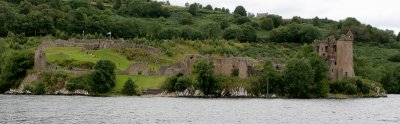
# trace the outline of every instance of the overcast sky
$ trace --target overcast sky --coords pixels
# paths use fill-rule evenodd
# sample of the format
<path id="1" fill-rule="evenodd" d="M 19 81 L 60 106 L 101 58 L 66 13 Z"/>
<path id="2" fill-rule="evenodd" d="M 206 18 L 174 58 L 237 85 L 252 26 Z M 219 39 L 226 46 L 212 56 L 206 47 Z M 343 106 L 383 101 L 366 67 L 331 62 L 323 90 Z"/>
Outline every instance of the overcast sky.
<path id="1" fill-rule="evenodd" d="M 316 16 L 323 18 L 327 17 L 334 20 L 341 20 L 347 17 L 355 17 L 360 21 L 365 24 L 369 24 L 375 27 L 383 29 L 387 29 L 394 30 L 396 35 L 400 30 L 400 0 L 169 0 L 172 5 L 184 6 L 186 2 L 192 3 L 196 2 L 205 5 L 209 4 L 215 7 L 221 7 L 229 8 L 231 13 L 237 5 L 241 5 L 245 7 L 248 12 L 257 13 L 262 13 L 277 14 L 283 16 L 283 18 L 291 18 L 294 16 L 300 16 L 304 18 L 312 18 Z M 166 0 L 159 0 L 164 1 Z"/>

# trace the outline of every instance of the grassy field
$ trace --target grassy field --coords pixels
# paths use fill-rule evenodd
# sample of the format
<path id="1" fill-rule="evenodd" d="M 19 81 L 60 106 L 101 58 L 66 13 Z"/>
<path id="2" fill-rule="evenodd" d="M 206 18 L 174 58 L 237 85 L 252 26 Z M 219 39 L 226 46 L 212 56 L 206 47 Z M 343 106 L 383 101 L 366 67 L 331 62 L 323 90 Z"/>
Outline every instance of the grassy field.
<path id="1" fill-rule="evenodd" d="M 151 88 L 160 88 L 163 83 L 167 78 L 167 76 L 141 76 L 123 75 L 117 75 L 116 80 L 116 86 L 112 89 L 115 91 L 121 91 L 125 82 L 130 78 L 133 80 L 138 87 L 139 90 Z"/>
<path id="2" fill-rule="evenodd" d="M 94 55 L 86 54 L 86 52 L 82 52 L 80 51 L 84 48 L 78 47 L 48 47 L 50 48 L 45 48 L 46 55 L 46 59 L 50 62 L 54 62 L 56 61 L 60 62 L 64 60 L 73 60 L 91 62 L 95 63 L 97 61 L 102 59 L 109 60 L 113 61 L 116 65 L 117 66 L 117 70 L 124 70 L 129 67 L 129 66 L 132 62 L 128 60 L 123 56 L 115 52 L 111 49 L 91 50 L 87 51 L 90 53 L 94 53 L 92 54 Z"/>

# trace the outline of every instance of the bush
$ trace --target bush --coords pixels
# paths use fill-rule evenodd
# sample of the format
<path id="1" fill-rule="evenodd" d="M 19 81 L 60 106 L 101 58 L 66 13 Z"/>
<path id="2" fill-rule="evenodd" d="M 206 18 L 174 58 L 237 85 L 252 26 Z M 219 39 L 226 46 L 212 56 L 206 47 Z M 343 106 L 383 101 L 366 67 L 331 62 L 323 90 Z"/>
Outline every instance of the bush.
<path id="1" fill-rule="evenodd" d="M 214 94 L 220 89 L 220 85 L 218 81 L 216 79 L 214 75 L 213 67 L 213 63 L 210 62 L 200 61 L 196 63 L 194 71 L 197 77 L 197 79 L 196 77 L 198 83 L 197 83 L 196 87 L 206 95 Z"/>
<path id="2" fill-rule="evenodd" d="M 395 55 L 389 57 L 388 60 L 392 62 L 400 62 L 400 52 L 399 54 L 395 54 Z"/>
<path id="3" fill-rule="evenodd" d="M 163 89 L 168 92 L 183 91 L 189 87 L 191 84 L 192 86 L 191 80 L 189 78 L 185 77 L 184 76 L 182 73 L 178 73 L 178 74 L 167 79 L 164 83 L 162 87 L 162 89 Z"/>
<path id="4" fill-rule="evenodd" d="M 123 88 L 122 91 L 123 93 L 130 96 L 135 95 L 139 94 L 138 93 L 136 89 L 137 87 L 137 86 L 131 78 L 129 78 L 125 83 Z"/>
<path id="5" fill-rule="evenodd" d="M 311 91 L 312 91 L 314 76 L 314 72 L 310 64 L 307 60 L 303 59 L 291 59 L 293 60 L 289 60 L 283 74 L 284 78 L 285 86 L 284 85 L 285 91 L 289 96 L 289 97 L 300 98 L 307 98 L 312 97 Z"/>
<path id="6" fill-rule="evenodd" d="M 191 14 L 186 12 L 182 13 L 181 12 L 179 19 L 179 23 L 183 25 L 189 25 L 193 23 L 193 19 L 191 18 L 193 18 Z"/>
<path id="7" fill-rule="evenodd" d="M 27 74 L 27 70 L 32 68 L 34 64 L 34 55 L 32 52 L 23 50 L 21 51 L 13 51 L 7 52 L 2 55 L 0 59 L 2 63 L 1 62 L 0 87 L 0 92 L 4 92 L 10 89 L 10 88 L 14 88 L 18 87 L 20 83 Z"/>
<path id="8" fill-rule="evenodd" d="M 72 91 L 79 89 L 88 90 L 86 91 L 91 91 L 91 84 L 93 84 L 93 81 L 91 75 L 87 74 L 89 75 L 84 75 L 79 77 L 73 78 L 68 81 L 65 87 L 66 87 L 67 90 Z"/>
<path id="9" fill-rule="evenodd" d="M 38 95 L 42 95 L 46 93 L 46 87 L 45 83 L 41 82 L 40 82 L 35 86 L 34 90 L 34 94 Z"/>
<path id="10" fill-rule="evenodd" d="M 351 83 L 346 83 L 344 86 L 344 91 L 345 89 L 344 93 L 348 94 L 353 95 L 357 93 L 357 86 Z"/>
<path id="11" fill-rule="evenodd" d="M 372 86 L 369 84 L 365 83 L 361 80 L 357 80 L 356 83 L 358 90 L 358 92 L 360 92 L 364 94 L 369 94 L 371 89 L 372 89 Z"/>

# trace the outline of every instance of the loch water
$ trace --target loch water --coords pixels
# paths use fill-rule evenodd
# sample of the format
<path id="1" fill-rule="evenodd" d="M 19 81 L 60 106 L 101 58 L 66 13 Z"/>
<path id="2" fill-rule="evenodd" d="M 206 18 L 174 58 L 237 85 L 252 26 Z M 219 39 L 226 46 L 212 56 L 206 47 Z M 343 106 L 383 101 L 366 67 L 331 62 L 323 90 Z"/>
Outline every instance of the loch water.
<path id="1" fill-rule="evenodd" d="M 146 124 L 151 123 L 169 123 L 173 124 L 182 123 L 219 124 L 225 123 L 229 124 L 236 123 L 252 124 L 259 123 L 277 124 L 284 123 L 294 124 L 335 123 L 348 123 L 357 124 L 400 123 L 400 95 L 389 95 L 385 98 L 368 98 L 346 99 L 277 99 L 247 98 L 238 99 L 228 98 L 185 98 L 163 97 L 99 97 L 77 96 L 46 96 L 24 95 L 0 95 L 0 123 L 38 123 L 42 124 L 53 123 L 86 123 L 90 124 L 97 123 L 142 123 Z"/>

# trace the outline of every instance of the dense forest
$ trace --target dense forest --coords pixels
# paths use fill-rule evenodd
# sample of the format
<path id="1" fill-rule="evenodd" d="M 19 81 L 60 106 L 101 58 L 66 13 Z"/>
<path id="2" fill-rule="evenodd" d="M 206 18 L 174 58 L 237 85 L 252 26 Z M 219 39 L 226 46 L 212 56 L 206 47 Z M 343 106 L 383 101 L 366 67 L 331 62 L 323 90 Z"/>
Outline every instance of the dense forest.
<path id="1" fill-rule="evenodd" d="M 169 2 L 160 2 L 149 0 L 8 0 L 0 2 L 0 36 L 3 37 L 0 42 L 0 91 L 4 92 L 11 87 L 17 87 L 28 71 L 33 68 L 33 50 L 42 41 L 41 37 L 51 37 L 55 39 L 83 38 L 88 39 L 105 39 L 110 37 L 114 39 L 136 39 L 137 43 L 150 42 L 145 44 L 155 46 L 162 46 L 168 41 L 178 41 L 177 44 L 183 41 L 189 41 L 200 44 L 212 44 L 225 49 L 199 50 L 201 54 L 230 54 L 234 56 L 247 56 L 255 58 L 257 56 L 268 56 L 273 53 L 275 57 L 281 55 L 276 51 L 265 51 L 263 45 L 268 46 L 276 44 L 295 46 L 293 54 L 289 58 L 298 58 L 286 61 L 288 69 L 283 72 L 271 72 L 267 63 L 264 68 L 266 77 L 277 77 L 265 79 L 261 77 L 260 82 L 267 80 L 274 82 L 294 82 L 298 80 L 289 76 L 302 77 L 311 76 L 306 79 L 300 79 L 304 82 L 315 82 L 307 87 L 316 94 L 325 94 L 330 91 L 316 89 L 329 89 L 324 82 L 327 75 L 317 75 L 318 68 L 312 64 L 318 64 L 318 58 L 311 53 L 299 56 L 297 52 L 310 50 L 309 46 L 301 44 L 309 44 L 318 39 L 333 35 L 338 37 L 350 30 L 355 36 L 355 46 L 363 46 L 355 49 L 356 54 L 361 53 L 373 54 L 374 48 L 385 49 L 400 49 L 400 33 L 396 36 L 395 32 L 388 30 L 384 30 L 362 23 L 355 18 L 349 17 L 339 21 L 317 17 L 308 19 L 296 16 L 289 19 L 285 19 L 278 15 L 270 14 L 260 17 L 255 17 L 253 13 L 248 13 L 244 7 L 238 6 L 233 10 L 194 3 L 186 3 L 184 7 L 170 5 Z M 357 76 L 382 83 L 384 88 L 390 93 L 400 93 L 400 52 L 387 58 L 366 58 L 362 56 L 355 56 L 355 69 Z M 306 94 L 307 91 L 296 91 L 292 85 L 272 84 L 276 87 L 286 87 L 277 89 L 283 89 L 294 92 L 285 92 L 293 97 L 322 97 L 324 96 Z M 244 48 L 227 49 L 225 44 L 237 43 L 250 44 Z M 343 90 L 343 83 L 337 82 L 331 86 L 341 90 L 334 92 L 348 92 Z M 171 56 L 174 52 L 167 47 L 161 47 L 162 50 Z M 349 80 L 359 87 L 365 86 L 358 80 Z M 299 70 L 315 70 L 311 72 L 305 72 L 303 76 L 295 72 Z M 180 79 L 181 74 L 171 78 Z M 266 92 L 262 88 L 255 91 Z M 206 67 L 208 63 L 199 63 Z M 379 56 L 386 53 L 375 53 Z M 261 85 L 254 82 L 254 86 Z M 174 91 L 175 87 L 168 89 Z M 312 79 L 318 77 L 322 79 Z"/>

